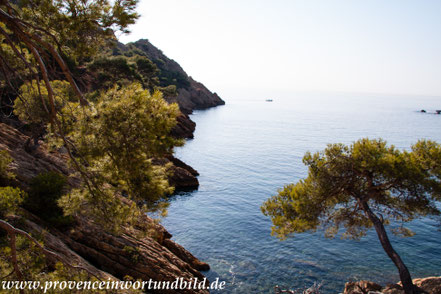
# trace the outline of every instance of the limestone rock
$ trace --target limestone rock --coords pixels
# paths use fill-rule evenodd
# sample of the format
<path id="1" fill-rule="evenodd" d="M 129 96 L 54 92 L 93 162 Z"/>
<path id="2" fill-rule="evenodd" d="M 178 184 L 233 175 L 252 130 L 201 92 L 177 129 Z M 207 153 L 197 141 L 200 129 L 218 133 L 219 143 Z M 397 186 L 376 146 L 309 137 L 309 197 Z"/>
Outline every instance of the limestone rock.
<path id="1" fill-rule="evenodd" d="M 156 240 L 149 236 L 139 237 L 142 232 L 137 232 L 132 230 L 126 230 L 121 236 L 116 236 L 103 231 L 100 227 L 85 219 L 81 219 L 78 225 L 63 236 L 64 242 L 87 260 L 91 260 L 94 265 L 120 279 L 128 275 L 136 279 L 147 281 L 151 279 L 155 281 L 168 281 L 172 282 L 179 278 L 189 281 L 196 278 L 201 280 L 205 277 L 194 267 L 204 265 L 187 251 L 169 239 Z M 204 290 L 161 290 L 161 293 L 209 293 Z M 176 248 L 182 248 L 182 252 L 174 249 Z M 175 247 L 168 243 L 174 243 Z"/>

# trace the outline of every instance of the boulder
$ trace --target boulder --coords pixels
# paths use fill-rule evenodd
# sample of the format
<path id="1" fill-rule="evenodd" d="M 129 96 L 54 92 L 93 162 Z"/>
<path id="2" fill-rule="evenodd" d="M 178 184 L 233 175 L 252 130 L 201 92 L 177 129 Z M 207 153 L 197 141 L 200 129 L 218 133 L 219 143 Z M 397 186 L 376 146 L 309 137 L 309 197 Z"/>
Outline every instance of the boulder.
<path id="1" fill-rule="evenodd" d="M 171 134 L 173 136 L 177 138 L 188 139 L 193 139 L 194 137 L 193 133 L 194 133 L 196 127 L 196 123 L 191 120 L 189 116 L 185 114 L 181 114 L 181 115 L 177 117 L 177 122 L 176 126 L 172 129 Z"/>
<path id="2" fill-rule="evenodd" d="M 344 294 L 366 294 L 370 292 L 374 292 L 382 290 L 382 286 L 373 282 L 369 281 L 358 281 L 356 282 L 349 282 L 345 284 Z"/>
<path id="3" fill-rule="evenodd" d="M 441 277 L 425 277 L 427 278 L 423 278 L 415 279 L 413 280 L 415 285 L 429 293 L 434 294 L 441 294 Z"/>
<path id="4" fill-rule="evenodd" d="M 356 282 L 349 282 L 345 284 L 344 294 L 372 294 L 376 293 L 387 294 L 404 294 L 404 291 L 400 282 L 396 284 L 390 284 L 384 287 L 381 286 L 373 282 L 367 281 L 360 281 Z M 441 277 L 428 277 L 426 278 L 418 278 L 413 280 L 413 284 L 421 290 L 421 293 L 436 294 L 441 294 Z"/>

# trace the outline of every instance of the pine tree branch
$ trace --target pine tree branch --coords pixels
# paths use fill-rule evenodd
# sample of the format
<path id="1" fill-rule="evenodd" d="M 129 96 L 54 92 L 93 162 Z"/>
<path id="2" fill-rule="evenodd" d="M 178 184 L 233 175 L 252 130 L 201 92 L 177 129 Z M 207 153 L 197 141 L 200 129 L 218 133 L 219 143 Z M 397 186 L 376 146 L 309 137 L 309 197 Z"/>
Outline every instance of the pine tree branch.
<path id="1" fill-rule="evenodd" d="M 79 266 L 75 266 L 66 261 L 66 260 L 56 253 L 48 249 L 43 246 L 33 237 L 28 233 L 20 229 L 16 228 L 4 220 L 0 220 L 0 227 L 6 231 L 10 237 L 11 255 L 11 260 L 13 264 L 14 270 L 18 277 L 21 281 L 23 279 L 23 275 L 20 270 L 18 266 L 17 259 L 17 255 L 15 241 L 17 234 L 23 236 L 29 240 L 37 246 L 43 253 L 45 255 L 50 258 L 50 257 L 54 258 L 64 264 L 73 269 L 80 270 L 87 272 L 89 275 L 94 277 L 101 281 L 99 277 L 86 268 Z"/>

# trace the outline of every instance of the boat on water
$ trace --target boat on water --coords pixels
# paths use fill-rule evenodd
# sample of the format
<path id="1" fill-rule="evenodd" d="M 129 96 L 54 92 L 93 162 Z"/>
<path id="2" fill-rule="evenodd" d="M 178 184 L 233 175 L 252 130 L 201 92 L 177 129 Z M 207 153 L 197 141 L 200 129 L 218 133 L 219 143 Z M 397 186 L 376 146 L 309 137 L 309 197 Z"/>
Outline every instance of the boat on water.
<path id="1" fill-rule="evenodd" d="M 441 110 L 435 110 L 435 112 L 428 112 L 431 113 L 441 115 Z M 423 109 L 419 111 L 422 113 L 429 113 L 424 109 Z"/>

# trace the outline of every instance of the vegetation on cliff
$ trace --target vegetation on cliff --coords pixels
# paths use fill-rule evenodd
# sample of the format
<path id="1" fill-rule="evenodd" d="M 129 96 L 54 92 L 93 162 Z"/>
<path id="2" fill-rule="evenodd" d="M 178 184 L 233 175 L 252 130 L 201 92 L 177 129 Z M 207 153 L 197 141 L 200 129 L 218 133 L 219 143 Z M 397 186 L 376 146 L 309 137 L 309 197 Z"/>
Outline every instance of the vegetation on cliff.
<path id="1" fill-rule="evenodd" d="M 326 237 L 334 237 L 339 234 L 347 238 L 359 239 L 364 236 L 369 229 L 374 227 L 383 248 L 398 269 L 404 290 L 406 294 L 417 293 L 417 289 L 413 285 L 410 273 L 398 254 L 391 245 L 385 227 L 390 224 L 394 224 L 393 233 L 405 236 L 412 236 L 412 232 L 404 227 L 405 223 L 424 216 L 441 216 L 441 211 L 437 203 L 441 198 L 441 145 L 432 141 L 422 140 L 412 146 L 412 151 L 401 151 L 381 140 L 360 139 L 349 146 L 341 144 L 330 144 L 324 151 L 313 154 L 307 153 L 302 160 L 308 167 L 308 177 L 295 184 L 287 185 L 275 196 L 266 201 L 262 207 L 263 214 L 270 216 L 273 224 L 272 233 L 283 240 L 291 234 L 324 229 Z"/>
<path id="2" fill-rule="evenodd" d="M 186 261 L 175 264 L 188 277 L 197 273 L 185 268 L 184 262 L 193 263 L 193 267 L 207 267 L 163 236 L 169 235 L 144 218 L 145 211 L 158 211 L 165 213 L 167 204 L 164 197 L 174 191 L 169 181 L 173 168 L 171 157 L 174 147 L 182 145 L 183 141 L 171 135 L 181 114 L 178 105 L 166 103 L 162 94 L 176 96 L 176 85 L 172 84 L 173 74 L 158 69 L 157 65 L 143 54 L 138 54 L 134 48 L 123 54 L 112 54 L 117 43 L 114 32 L 127 32 L 127 27 L 137 19 L 136 0 L 109 1 L 103 0 L 91 0 L 78 2 L 41 0 L 0 1 L 0 81 L 2 117 L 22 126 L 23 131 L 30 136 L 24 146 L 27 153 L 40 152 L 42 144 L 53 148 L 55 153 L 64 152 L 69 156 L 70 170 L 62 176 L 59 172 L 42 172 L 25 183 L 16 182 L 10 170 L 15 163 L 8 152 L 0 150 L 0 177 L 1 255 L 5 257 L 0 265 L 0 274 L 8 279 L 29 280 L 64 278 L 68 280 L 94 276 L 89 266 L 81 267 L 75 277 L 66 275 L 65 267 L 72 267 L 66 259 L 39 244 L 46 237 L 37 238 L 18 228 L 22 226 L 41 233 L 34 221 L 64 231 L 68 228 L 76 228 L 81 231 L 81 223 L 91 222 L 115 238 L 135 229 L 131 225 L 137 225 L 137 237 L 145 239 L 149 231 L 159 244 L 165 242 L 169 248 Z M 149 222 L 151 227 L 139 232 L 139 227 Z M 125 241 L 120 244 L 132 244 L 134 241 Z M 109 270 L 121 273 L 120 268 Z M 175 272 L 162 274 L 172 276 Z M 88 252 L 86 257 L 96 254 Z M 139 259 L 147 257 L 145 252 Z M 32 225 L 27 219 L 32 217 Z"/>

